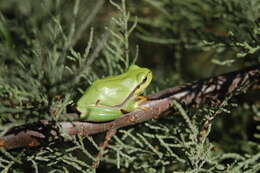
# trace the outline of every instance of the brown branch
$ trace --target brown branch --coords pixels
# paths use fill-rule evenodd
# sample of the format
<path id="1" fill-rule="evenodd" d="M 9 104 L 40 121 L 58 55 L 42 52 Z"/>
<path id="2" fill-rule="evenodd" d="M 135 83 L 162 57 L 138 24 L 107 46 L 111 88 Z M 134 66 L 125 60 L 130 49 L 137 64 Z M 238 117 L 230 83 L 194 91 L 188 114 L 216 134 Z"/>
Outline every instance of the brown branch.
<path id="1" fill-rule="evenodd" d="M 202 105 L 205 101 L 210 100 L 212 104 L 217 105 L 221 103 L 225 97 L 231 94 L 238 94 L 247 89 L 255 86 L 259 87 L 260 75 L 260 66 L 258 65 L 240 71 L 228 73 L 211 78 L 197 81 L 180 86 L 164 90 L 155 94 L 148 96 L 149 100 L 143 104 L 146 109 L 139 109 L 124 115 L 114 121 L 102 123 L 95 123 L 75 121 L 76 122 L 52 122 L 45 120 L 40 121 L 39 123 L 29 124 L 11 129 L 5 136 L 0 137 L 0 146 L 8 150 L 23 147 L 29 147 L 48 144 L 53 138 L 58 136 L 62 138 L 60 134 L 61 131 L 69 135 L 74 135 L 79 134 L 83 136 L 90 135 L 106 131 L 110 129 L 115 129 L 143 122 L 147 120 L 158 118 L 171 108 L 171 103 L 173 99 L 178 101 L 186 105 L 192 105 L 197 106 Z"/>
<path id="2" fill-rule="evenodd" d="M 164 90 L 149 96 L 148 96 L 151 100 L 163 98 L 167 98 L 174 99 L 187 105 L 199 105 L 203 104 L 207 100 L 211 100 L 215 104 L 219 104 L 223 99 L 225 97 L 231 94 L 235 94 L 235 92 L 239 89 L 253 88 L 260 85 L 260 65 L 256 65 L 239 71 L 227 73 L 214 77 L 185 84 L 185 85 L 167 89 Z"/>

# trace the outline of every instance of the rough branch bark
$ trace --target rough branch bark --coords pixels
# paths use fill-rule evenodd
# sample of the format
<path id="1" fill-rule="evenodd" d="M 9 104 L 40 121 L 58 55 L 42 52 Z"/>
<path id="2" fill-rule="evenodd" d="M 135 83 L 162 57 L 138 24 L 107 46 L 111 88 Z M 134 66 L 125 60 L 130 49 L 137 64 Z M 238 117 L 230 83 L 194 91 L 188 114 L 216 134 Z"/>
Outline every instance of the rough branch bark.
<path id="1" fill-rule="evenodd" d="M 106 131 L 110 129 L 116 129 L 127 126 L 132 125 L 146 121 L 146 120 L 159 118 L 165 112 L 170 109 L 172 100 L 176 100 L 183 104 L 197 106 L 202 105 L 205 101 L 210 100 L 212 104 L 217 105 L 221 103 L 226 96 L 233 95 L 241 93 L 241 90 L 245 91 L 249 88 L 253 88 L 256 89 L 260 84 L 260 65 L 256 65 L 242 70 L 221 75 L 207 79 L 197 81 L 176 87 L 167 89 L 152 95 L 148 96 L 149 100 L 145 103 L 143 105 L 145 109 L 136 110 L 130 113 L 124 115 L 114 121 L 102 123 L 95 123 L 75 121 L 76 122 L 52 122 L 45 120 L 40 121 L 39 123 L 31 124 L 26 124 L 23 126 L 11 129 L 5 136 L 0 137 L 0 146 L 8 150 L 23 147 L 30 147 L 47 144 L 55 137 L 59 137 L 62 138 L 61 131 L 69 135 L 74 135 L 79 134 L 83 136 L 90 135 Z"/>

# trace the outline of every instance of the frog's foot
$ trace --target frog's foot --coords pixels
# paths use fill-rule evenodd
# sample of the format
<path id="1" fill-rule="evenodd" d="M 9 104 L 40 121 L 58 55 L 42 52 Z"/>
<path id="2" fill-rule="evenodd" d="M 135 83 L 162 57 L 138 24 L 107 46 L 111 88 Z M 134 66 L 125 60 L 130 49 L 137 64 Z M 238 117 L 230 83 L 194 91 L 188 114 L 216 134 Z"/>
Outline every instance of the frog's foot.
<path id="1" fill-rule="evenodd" d="M 136 100 L 138 105 L 148 100 L 148 98 L 144 96 L 136 96 L 135 98 Z"/>

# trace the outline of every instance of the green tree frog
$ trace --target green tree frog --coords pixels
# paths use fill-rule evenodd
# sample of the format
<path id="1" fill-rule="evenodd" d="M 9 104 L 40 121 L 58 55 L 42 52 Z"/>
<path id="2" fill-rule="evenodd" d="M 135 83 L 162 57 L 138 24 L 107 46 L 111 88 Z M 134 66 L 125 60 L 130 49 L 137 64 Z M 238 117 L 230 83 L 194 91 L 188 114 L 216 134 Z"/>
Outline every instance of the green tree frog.
<path id="1" fill-rule="evenodd" d="M 112 76 L 97 80 L 93 82 L 91 86 L 87 89 L 82 97 L 78 101 L 76 105 L 76 109 L 81 113 L 80 118 L 87 121 L 100 122 L 108 121 L 113 120 L 121 116 L 123 113 L 130 112 L 140 107 L 140 103 L 143 102 L 145 97 L 139 96 L 146 88 L 150 83 L 152 79 L 152 73 L 149 69 L 140 67 L 136 65 L 131 65 L 127 72 L 121 74 L 116 76 Z"/>

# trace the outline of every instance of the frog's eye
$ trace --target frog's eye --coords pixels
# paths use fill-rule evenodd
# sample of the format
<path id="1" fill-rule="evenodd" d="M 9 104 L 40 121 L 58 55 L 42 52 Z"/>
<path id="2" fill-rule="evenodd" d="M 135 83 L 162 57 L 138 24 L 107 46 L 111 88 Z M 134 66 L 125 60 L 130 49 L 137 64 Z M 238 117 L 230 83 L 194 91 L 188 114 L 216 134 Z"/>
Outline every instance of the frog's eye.
<path id="1" fill-rule="evenodd" d="M 144 82 L 148 81 L 147 80 L 147 77 L 145 77 L 143 81 Z"/>

